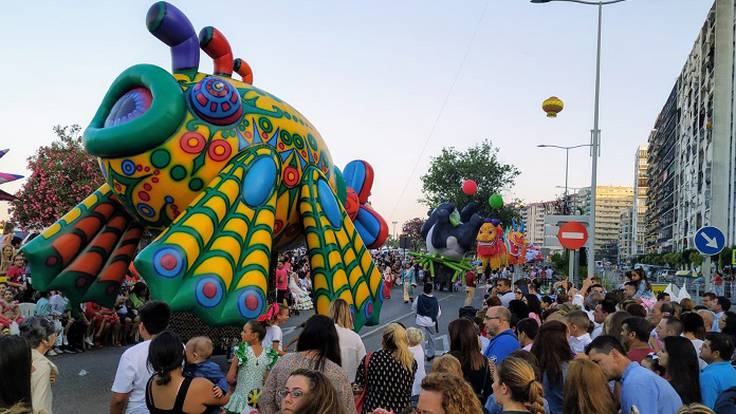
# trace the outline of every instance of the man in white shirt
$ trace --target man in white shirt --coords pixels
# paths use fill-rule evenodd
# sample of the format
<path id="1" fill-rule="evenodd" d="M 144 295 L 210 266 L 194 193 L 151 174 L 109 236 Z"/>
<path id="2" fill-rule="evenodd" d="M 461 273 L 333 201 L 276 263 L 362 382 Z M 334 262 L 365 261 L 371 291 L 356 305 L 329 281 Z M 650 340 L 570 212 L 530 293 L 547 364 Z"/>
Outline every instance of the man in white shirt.
<path id="1" fill-rule="evenodd" d="M 149 346 L 152 339 L 167 328 L 171 312 L 169 307 L 165 302 L 153 301 L 144 305 L 139 311 L 140 322 L 139 329 L 139 334 L 144 341 L 126 350 L 121 356 L 111 390 L 112 394 L 109 411 L 110 414 L 149 414 L 145 401 L 145 391 L 147 383 L 153 373 L 149 369 L 147 363 Z"/>
<path id="2" fill-rule="evenodd" d="M 503 278 L 499 278 L 496 282 L 496 287 L 493 289 L 492 294 L 496 294 L 500 298 L 501 302 L 504 307 L 508 308 L 510 302 L 515 299 L 515 295 L 511 287 L 511 283 L 509 279 Z"/>

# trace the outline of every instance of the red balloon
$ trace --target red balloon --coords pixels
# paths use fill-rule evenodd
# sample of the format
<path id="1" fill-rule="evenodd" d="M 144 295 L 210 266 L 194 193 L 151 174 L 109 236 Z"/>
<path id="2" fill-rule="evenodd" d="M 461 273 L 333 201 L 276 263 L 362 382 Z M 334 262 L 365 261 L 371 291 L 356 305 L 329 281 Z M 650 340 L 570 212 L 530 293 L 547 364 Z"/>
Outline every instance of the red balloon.
<path id="1" fill-rule="evenodd" d="M 464 180 L 462 184 L 462 189 L 463 193 L 470 196 L 474 195 L 477 191 L 477 184 L 474 180 L 470 179 L 466 180 Z"/>

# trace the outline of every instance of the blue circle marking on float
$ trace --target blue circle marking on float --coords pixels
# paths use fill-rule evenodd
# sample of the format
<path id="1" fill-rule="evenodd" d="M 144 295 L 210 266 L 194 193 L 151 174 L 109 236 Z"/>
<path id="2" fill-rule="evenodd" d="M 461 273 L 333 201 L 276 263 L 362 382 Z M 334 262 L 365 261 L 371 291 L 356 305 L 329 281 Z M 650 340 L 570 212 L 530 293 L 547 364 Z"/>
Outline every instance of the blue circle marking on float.
<path id="1" fill-rule="evenodd" d="M 244 178 L 242 184 L 242 198 L 248 206 L 254 208 L 260 206 L 268 200 L 274 190 L 277 177 L 277 167 L 274 161 L 269 157 L 262 157 L 255 160 Z"/>
<path id="2" fill-rule="evenodd" d="M 200 305 L 206 308 L 212 308 L 220 304 L 224 296 L 224 285 L 222 281 L 219 277 L 211 276 L 206 276 L 200 278 L 195 287 L 195 298 Z"/>
<path id="3" fill-rule="evenodd" d="M 696 249 L 702 254 L 708 256 L 718 255 L 725 246 L 725 237 L 723 232 L 719 228 L 712 226 L 704 226 L 697 230 L 694 236 L 694 240 L 693 241 Z"/>
<path id="4" fill-rule="evenodd" d="M 342 216 L 336 199 L 332 190 L 324 180 L 320 179 L 317 183 L 318 195 L 320 202 L 320 204 L 326 216 L 332 227 L 339 230 L 342 224 Z"/>

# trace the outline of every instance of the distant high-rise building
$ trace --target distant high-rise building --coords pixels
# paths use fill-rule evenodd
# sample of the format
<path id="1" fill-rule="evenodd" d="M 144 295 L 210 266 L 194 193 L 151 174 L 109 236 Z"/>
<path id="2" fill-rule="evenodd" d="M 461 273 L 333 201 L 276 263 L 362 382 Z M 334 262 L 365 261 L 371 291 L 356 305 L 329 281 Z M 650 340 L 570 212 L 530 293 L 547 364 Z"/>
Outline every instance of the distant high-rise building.
<path id="1" fill-rule="evenodd" d="M 550 201 L 548 202 L 539 202 L 527 204 L 522 211 L 522 219 L 525 226 L 525 237 L 528 242 L 540 247 L 544 245 L 544 217 L 550 214 L 554 214 L 555 208 L 555 201 Z"/>
<path id="2" fill-rule="evenodd" d="M 647 197 L 648 185 L 647 173 L 648 163 L 647 159 L 648 155 L 647 145 L 643 144 L 638 147 L 635 156 L 633 193 L 633 206 L 630 215 L 631 224 L 629 246 L 626 250 L 627 255 L 623 256 L 627 259 L 640 255 L 645 254 L 646 248 L 645 244 L 646 230 Z M 619 249 L 619 255 L 621 255 L 621 249 Z"/>
<path id="3" fill-rule="evenodd" d="M 619 227 L 622 211 L 633 208 L 633 190 L 631 187 L 609 186 L 598 186 L 596 190 L 595 235 L 595 244 L 594 249 L 597 255 L 599 255 L 604 245 L 607 246 L 607 251 L 611 251 L 610 246 L 617 246 L 619 242 Z M 579 195 L 582 201 L 582 208 L 585 214 L 590 214 L 590 187 L 579 190 Z"/>
<path id="4" fill-rule="evenodd" d="M 727 246 L 736 242 L 736 127 L 734 93 L 736 87 L 734 67 L 734 39 L 736 31 L 736 0 L 716 0 L 711 8 L 669 96 L 655 123 L 649 138 L 648 173 L 647 227 L 645 241 L 648 252 L 661 252 L 680 251 L 692 247 L 692 239 L 696 230 L 704 225 L 713 225 L 724 230 Z"/>

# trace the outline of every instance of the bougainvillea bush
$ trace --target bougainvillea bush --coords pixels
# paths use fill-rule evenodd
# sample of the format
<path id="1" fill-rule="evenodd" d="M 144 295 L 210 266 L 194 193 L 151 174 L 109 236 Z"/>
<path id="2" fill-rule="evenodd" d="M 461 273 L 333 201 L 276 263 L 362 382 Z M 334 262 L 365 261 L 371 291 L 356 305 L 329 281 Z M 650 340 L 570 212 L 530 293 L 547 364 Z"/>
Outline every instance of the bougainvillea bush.
<path id="1" fill-rule="evenodd" d="M 81 129 L 78 125 L 58 126 L 52 128 L 57 139 L 47 146 L 40 147 L 34 155 L 29 158 L 27 167 L 32 173 L 16 195 L 17 199 L 11 203 L 11 220 L 26 230 L 41 230 L 53 223 L 104 183 L 98 164 L 95 158 L 86 153 L 82 144 L 80 133 Z"/>

